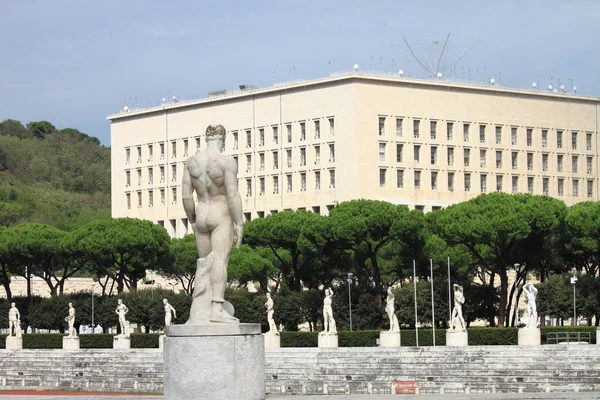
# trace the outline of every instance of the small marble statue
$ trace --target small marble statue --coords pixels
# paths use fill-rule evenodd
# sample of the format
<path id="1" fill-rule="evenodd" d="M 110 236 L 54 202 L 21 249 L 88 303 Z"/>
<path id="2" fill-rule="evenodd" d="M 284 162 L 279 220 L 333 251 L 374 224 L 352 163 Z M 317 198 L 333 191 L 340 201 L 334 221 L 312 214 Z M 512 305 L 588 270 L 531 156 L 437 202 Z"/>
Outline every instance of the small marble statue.
<path id="1" fill-rule="evenodd" d="M 323 309 L 324 329 L 320 334 L 337 334 L 336 323 L 333 317 L 332 306 L 332 302 L 333 292 L 330 287 L 325 290 L 325 296 L 323 304 Z"/>
<path id="2" fill-rule="evenodd" d="M 267 309 L 267 317 L 269 325 L 269 330 L 266 334 L 275 334 L 275 335 L 279 334 L 276 324 L 273 317 L 274 313 L 274 303 L 272 298 L 271 297 L 270 293 L 267 292 L 266 297 L 267 295 L 267 300 L 265 304 L 265 306 Z"/>
<path id="3" fill-rule="evenodd" d="M 533 284 L 530 282 L 524 285 L 523 289 L 526 294 L 527 303 L 528 319 L 527 323 L 525 328 L 537 328 L 537 313 L 536 300 L 538 291 Z"/>
<path id="4" fill-rule="evenodd" d="M 22 337 L 22 334 L 20 318 L 20 313 L 13 301 L 9 310 L 9 336 L 13 336 L 13 328 L 14 330 L 14 336 L 18 337 Z"/>
<path id="5" fill-rule="evenodd" d="M 123 303 L 121 299 L 118 299 L 118 305 L 115 311 L 119 317 L 120 335 L 117 337 L 130 337 L 129 326 L 129 321 L 126 320 L 125 316 L 129 310 Z"/>
<path id="6" fill-rule="evenodd" d="M 452 312 L 451 330 L 456 330 L 463 331 L 467 328 L 462 314 L 462 305 L 464 304 L 465 300 L 463 293 L 463 287 L 457 284 L 453 284 L 454 294 L 454 308 Z M 457 322 L 460 324 L 457 330 Z"/>
<path id="7" fill-rule="evenodd" d="M 165 312 L 165 327 L 171 325 L 172 318 L 175 319 L 176 317 L 176 310 L 169 304 L 167 299 L 163 299 L 164 308 Z"/>
<path id="8" fill-rule="evenodd" d="M 241 198 L 238 189 L 238 166 L 234 158 L 222 154 L 226 133 L 225 128 L 221 125 L 209 125 L 206 130 L 207 149 L 188 158 L 185 163 L 182 185 L 183 207 L 194 232 L 199 253 L 193 297 L 189 319 L 186 324 L 198 325 L 212 323 L 221 323 L 238 324 L 239 320 L 233 316 L 233 307 L 225 301 L 224 296 L 227 280 L 227 265 L 230 251 L 234 242 L 239 250 L 242 241 L 244 220 Z M 193 199 L 196 193 L 197 202 Z"/>
<path id="9" fill-rule="evenodd" d="M 391 287 L 388 287 L 387 292 L 386 306 L 385 309 L 390 321 L 390 327 L 389 332 L 399 332 L 400 330 L 398 320 L 395 314 L 395 297 Z"/>
<path id="10" fill-rule="evenodd" d="M 71 338 L 76 338 L 77 336 L 77 332 L 74 326 L 76 313 L 74 308 L 72 305 L 72 303 L 68 303 L 69 309 L 69 313 L 65 320 L 68 324 L 68 337 Z"/>

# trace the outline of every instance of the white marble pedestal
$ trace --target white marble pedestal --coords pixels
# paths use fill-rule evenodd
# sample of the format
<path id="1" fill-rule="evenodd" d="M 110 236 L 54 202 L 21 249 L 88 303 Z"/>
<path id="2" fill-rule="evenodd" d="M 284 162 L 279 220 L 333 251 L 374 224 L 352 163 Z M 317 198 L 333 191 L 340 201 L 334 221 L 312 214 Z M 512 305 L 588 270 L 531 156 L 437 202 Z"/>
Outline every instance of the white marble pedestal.
<path id="1" fill-rule="evenodd" d="M 167 337 L 163 334 L 161 334 L 158 339 L 159 341 L 159 349 L 163 349 L 164 347 L 164 338 Z"/>
<path id="2" fill-rule="evenodd" d="M 280 335 L 278 334 L 271 334 L 267 333 L 263 335 L 264 339 L 265 348 L 280 348 Z"/>
<path id="3" fill-rule="evenodd" d="M 338 337 L 337 333 L 319 333 L 318 336 L 318 347 L 321 348 L 337 348 L 338 346 Z"/>
<path id="4" fill-rule="evenodd" d="M 113 339 L 113 348 L 116 349 L 130 349 L 131 347 L 131 339 L 126 337 L 122 337 L 114 336 Z"/>
<path id="5" fill-rule="evenodd" d="M 518 345 L 541 345 L 541 332 L 539 328 L 522 328 L 518 330 Z"/>
<path id="6" fill-rule="evenodd" d="M 13 350 L 22 349 L 23 347 L 23 342 L 22 337 L 11 336 L 7 336 L 6 338 L 5 349 L 8 350 Z"/>
<path id="7" fill-rule="evenodd" d="M 205 325 L 172 325 L 167 327 L 163 353 L 164 359 L 164 400 L 220 400 L 225 399 L 248 400 L 260 400 L 265 398 L 264 345 L 260 324 L 209 324 Z"/>
<path id="8" fill-rule="evenodd" d="M 380 334 L 380 347 L 400 347 L 401 345 L 401 337 L 400 332 L 385 331 L 381 331 Z"/>
<path id="9" fill-rule="evenodd" d="M 80 348 L 80 341 L 79 337 L 63 337 L 62 340 L 62 348 L 66 350 L 79 350 Z"/>
<path id="10" fill-rule="evenodd" d="M 468 331 L 460 331 L 446 330 L 446 346 L 468 346 Z"/>

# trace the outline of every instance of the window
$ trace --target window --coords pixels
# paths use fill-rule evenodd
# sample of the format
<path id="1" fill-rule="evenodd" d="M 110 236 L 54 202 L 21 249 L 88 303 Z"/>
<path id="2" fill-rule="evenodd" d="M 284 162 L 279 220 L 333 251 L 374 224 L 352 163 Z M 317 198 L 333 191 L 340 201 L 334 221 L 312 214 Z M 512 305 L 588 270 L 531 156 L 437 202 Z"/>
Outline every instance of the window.
<path id="1" fill-rule="evenodd" d="M 335 170 L 332 169 L 330 170 L 329 171 L 330 184 L 329 187 L 331 188 L 335 188 Z"/>
<path id="2" fill-rule="evenodd" d="M 464 166 L 467 167 L 470 165 L 470 150 L 469 148 L 465 148 L 464 151 Z"/>
<path id="3" fill-rule="evenodd" d="M 577 149 L 577 132 L 572 132 L 572 136 L 571 140 L 572 144 L 572 149 Z"/>
<path id="4" fill-rule="evenodd" d="M 125 162 L 127 165 L 130 164 L 130 154 L 131 152 L 129 148 L 125 149 Z"/>
<path id="5" fill-rule="evenodd" d="M 496 144 L 501 144 L 502 140 L 502 127 L 500 126 L 496 126 L 495 129 L 495 140 Z"/>
<path id="6" fill-rule="evenodd" d="M 549 193 L 549 178 L 545 178 L 547 177 L 543 178 L 543 183 L 542 194 L 544 195 L 548 195 Z"/>
<path id="7" fill-rule="evenodd" d="M 379 186 L 381 187 L 385 187 L 386 183 L 386 174 L 387 170 L 383 168 L 381 169 L 379 169 Z"/>
<path id="8" fill-rule="evenodd" d="M 246 197 L 251 197 L 252 195 L 252 180 L 251 178 L 247 178 L 246 181 Z"/>
<path id="9" fill-rule="evenodd" d="M 486 141 L 486 125 L 479 125 L 479 135 L 480 143 L 485 143 Z"/>
<path id="10" fill-rule="evenodd" d="M 172 188 L 172 204 L 177 204 L 177 188 Z"/>
<path id="11" fill-rule="evenodd" d="M 448 172 L 448 190 L 450 191 L 454 191 L 454 178 L 455 174 L 452 172 Z"/>
<path id="12" fill-rule="evenodd" d="M 386 144 L 384 143 L 379 143 L 379 160 L 380 162 L 385 161 L 385 154 Z"/>
<path id="13" fill-rule="evenodd" d="M 558 180 L 557 189 L 557 193 L 559 196 L 563 196 L 564 194 L 564 179 L 560 178 Z"/>
<path id="14" fill-rule="evenodd" d="M 542 129 L 542 147 L 547 147 L 547 142 L 548 130 L 546 129 Z"/>
<path id="15" fill-rule="evenodd" d="M 529 170 L 533 170 L 533 153 L 527 153 L 527 169 Z"/>
<path id="16" fill-rule="evenodd" d="M 586 150 L 592 150 L 592 135 L 591 133 L 587 133 L 586 136 Z"/>
<path id="17" fill-rule="evenodd" d="M 403 134 L 403 119 L 401 118 L 396 118 L 396 136 L 401 137 Z"/>
<path id="18" fill-rule="evenodd" d="M 518 193 L 518 176 L 512 176 L 512 193 Z"/>
<path id="19" fill-rule="evenodd" d="M 333 144 L 329 144 L 329 161 L 331 162 L 335 162 L 335 145 Z"/>
<path id="20" fill-rule="evenodd" d="M 542 154 L 542 170 L 544 171 L 548 171 L 548 154 Z"/>
<path id="21" fill-rule="evenodd" d="M 200 152 L 201 148 L 201 140 L 199 137 L 195 139 L 196 143 L 196 153 Z"/>
<path id="22" fill-rule="evenodd" d="M 264 196 L 265 194 L 265 179 L 266 178 L 263 177 L 259 178 L 259 194 L 260 196 Z"/>
<path id="23" fill-rule="evenodd" d="M 413 134 L 414 138 L 419 138 L 420 132 L 420 120 L 416 119 L 414 120 L 413 121 Z"/>
<path id="24" fill-rule="evenodd" d="M 501 192 L 503 187 L 503 176 L 501 175 L 496 175 L 496 190 L 497 192 Z"/>
<path id="25" fill-rule="evenodd" d="M 559 172 L 563 172 L 563 162 L 564 156 L 559 154 L 558 156 L 557 154 L 557 171 Z"/>
<path id="26" fill-rule="evenodd" d="M 586 160 L 586 171 L 588 174 L 592 174 L 593 172 L 593 157 L 587 157 Z"/>
<path id="27" fill-rule="evenodd" d="M 275 151 L 273 153 L 273 169 L 276 170 L 279 168 L 278 157 L 278 153 L 279 152 Z"/>
<path id="28" fill-rule="evenodd" d="M 420 145 L 414 145 L 414 162 L 419 163 L 420 161 Z"/>
<path id="29" fill-rule="evenodd" d="M 469 137 L 470 124 L 466 123 L 464 124 L 463 125 L 463 141 L 465 142 L 469 142 L 470 138 Z"/>
<path id="30" fill-rule="evenodd" d="M 403 144 L 396 144 L 396 162 L 403 162 Z"/>
<path id="31" fill-rule="evenodd" d="M 292 167 L 292 151 L 293 150 L 289 149 L 287 150 L 286 151 L 287 167 L 290 168 Z"/>
<path id="32" fill-rule="evenodd" d="M 301 148 L 300 151 L 300 164 L 301 166 L 305 166 L 306 164 L 306 148 Z"/>
<path id="33" fill-rule="evenodd" d="M 247 156 L 246 154 L 246 173 L 251 172 L 252 168 L 252 155 L 248 154 Z"/>
<path id="34" fill-rule="evenodd" d="M 189 154 L 189 143 L 187 139 L 185 139 L 183 140 L 184 148 L 184 157 L 187 157 Z"/>
<path id="35" fill-rule="evenodd" d="M 300 191 L 306 191 L 306 173 L 301 173 L 300 176 L 301 178 Z"/>
<path id="36" fill-rule="evenodd" d="M 320 137 L 320 121 L 314 121 L 314 125 L 315 133 L 314 137 L 315 139 L 319 139 Z"/>
<path id="37" fill-rule="evenodd" d="M 572 186 L 572 196 L 574 197 L 578 197 L 578 192 L 579 180 L 577 179 L 573 179 Z"/>
<path id="38" fill-rule="evenodd" d="M 517 128 L 515 127 L 511 127 L 511 145 L 517 145 Z"/>
<path id="39" fill-rule="evenodd" d="M 396 172 L 396 184 L 397 188 L 403 188 L 404 186 L 404 170 L 402 169 L 397 169 Z"/>
<path id="40" fill-rule="evenodd" d="M 455 125 L 451 122 L 448 122 L 447 125 L 447 140 L 449 141 L 453 140 L 453 125 Z"/>
<path id="41" fill-rule="evenodd" d="M 517 169 L 518 167 L 518 152 L 511 152 L 511 161 L 512 169 Z"/>
<path id="42" fill-rule="evenodd" d="M 172 164 L 171 167 L 171 182 L 176 182 L 177 178 L 177 166 L 176 164 Z M 139 178 L 141 181 L 141 172 L 139 172 Z"/>
<path id="43" fill-rule="evenodd" d="M 578 171 L 578 156 L 572 156 L 572 171 L 573 173 L 577 173 Z"/>
<path id="44" fill-rule="evenodd" d="M 433 190 L 437 190 L 437 184 L 438 172 L 436 171 L 432 171 L 431 174 L 431 189 Z"/>
<path id="45" fill-rule="evenodd" d="M 334 122 L 334 118 L 330 118 L 328 119 L 329 123 L 329 136 L 334 136 L 334 130 L 335 126 Z"/>
<path id="46" fill-rule="evenodd" d="M 385 136 L 385 122 L 386 118 L 384 117 L 379 117 L 379 119 L 378 132 L 379 136 Z"/>
<path id="47" fill-rule="evenodd" d="M 528 192 L 529 194 L 533 194 L 534 188 L 534 177 L 528 177 L 527 180 Z"/>
<path id="48" fill-rule="evenodd" d="M 273 142 L 274 144 L 278 144 L 279 142 L 278 128 L 277 126 L 273 126 L 272 128 Z"/>
<path id="49" fill-rule="evenodd" d="M 464 191 L 470 191 L 471 189 L 471 174 L 469 173 L 465 173 L 464 178 Z"/>
<path id="50" fill-rule="evenodd" d="M 232 133 L 233 137 L 233 150 L 237 150 L 239 146 L 238 135 L 237 131 Z"/>
<path id="51" fill-rule="evenodd" d="M 263 153 L 259 153 L 259 169 L 260 171 L 264 171 L 265 167 L 265 154 Z"/>
<path id="52" fill-rule="evenodd" d="M 259 146 L 264 146 L 265 144 L 265 137 L 264 128 L 260 128 L 259 131 Z"/>
<path id="53" fill-rule="evenodd" d="M 430 121 L 430 135 L 431 139 L 436 139 L 437 135 L 437 121 Z"/>
<path id="54" fill-rule="evenodd" d="M 316 171 L 314 172 L 315 176 L 315 190 L 317 190 L 317 191 L 321 189 L 321 176 L 320 171 Z"/>
<path id="55" fill-rule="evenodd" d="M 286 126 L 287 134 L 287 142 L 290 143 L 292 142 L 292 128 L 291 124 L 287 124 Z"/>
<path id="56" fill-rule="evenodd" d="M 286 193 L 291 193 L 293 189 L 292 180 L 292 176 L 291 174 L 287 174 L 286 177 Z"/>
<path id="57" fill-rule="evenodd" d="M 148 169 L 148 184 L 151 185 L 153 184 L 153 168 L 151 167 L 149 168 Z"/>
<path id="58" fill-rule="evenodd" d="M 306 140 L 306 126 L 305 122 L 301 122 L 300 125 L 300 141 L 302 141 Z"/>
<path id="59" fill-rule="evenodd" d="M 421 171 L 414 171 L 414 187 L 415 189 L 419 189 L 421 185 Z"/>
<path id="60" fill-rule="evenodd" d="M 480 150 L 480 167 L 486 167 L 486 157 L 487 151 L 485 150 Z"/>
<path id="61" fill-rule="evenodd" d="M 151 209 L 153 206 L 153 192 L 154 191 L 150 190 L 148 192 L 148 205 Z"/>
<path id="62" fill-rule="evenodd" d="M 131 172 L 129 171 L 125 171 L 125 185 L 126 187 L 130 187 L 131 185 Z"/>
<path id="63" fill-rule="evenodd" d="M 148 162 L 154 161 L 153 160 L 153 146 L 154 145 L 150 144 L 148 146 L 148 151 L 149 155 Z"/>
<path id="64" fill-rule="evenodd" d="M 482 192 L 486 192 L 487 190 L 487 176 L 486 174 L 482 174 L 481 176 L 480 174 L 480 191 Z"/>
<path id="65" fill-rule="evenodd" d="M 431 156 L 430 158 L 431 164 L 437 164 L 437 148 L 436 146 L 432 146 L 430 150 L 431 152 Z"/>
<path id="66" fill-rule="evenodd" d="M 557 148 L 562 148 L 563 142 L 563 131 L 559 130 L 557 132 Z"/>
<path id="67" fill-rule="evenodd" d="M 137 146 L 137 163 L 141 163 L 142 161 L 142 150 L 141 146 Z M 174 141 L 173 143 L 173 155 L 175 158 L 176 154 Z"/>
<path id="68" fill-rule="evenodd" d="M 161 166 L 160 169 L 160 183 L 164 183 L 165 181 L 165 173 L 164 166 Z"/>
<path id="69" fill-rule="evenodd" d="M 160 146 L 160 160 L 164 160 L 165 156 L 165 150 L 164 143 L 162 143 L 158 146 Z"/>
<path id="70" fill-rule="evenodd" d="M 161 201 L 161 205 L 165 205 L 166 201 L 165 191 L 164 189 L 160 189 L 160 195 Z"/>
<path id="71" fill-rule="evenodd" d="M 279 181 L 278 176 L 274 176 L 273 179 L 273 194 L 278 194 L 279 192 Z"/>
<path id="72" fill-rule="evenodd" d="M 126 193 L 126 199 L 127 209 L 131 209 L 131 197 L 130 193 Z"/>
<path id="73" fill-rule="evenodd" d="M 532 146 L 533 136 L 533 129 L 531 128 L 527 128 L 526 131 L 526 140 L 527 146 Z"/>
<path id="74" fill-rule="evenodd" d="M 587 180 L 587 196 L 589 197 L 593 197 L 593 184 L 594 184 L 593 180 Z"/>
<path id="75" fill-rule="evenodd" d="M 456 150 L 452 147 L 448 147 L 447 150 L 447 157 L 449 167 L 454 165 L 454 150 Z"/>
<path id="76" fill-rule="evenodd" d="M 502 168 L 502 151 L 496 151 L 496 168 Z"/>
<path id="77" fill-rule="evenodd" d="M 320 163 L 320 146 L 316 146 L 314 147 L 315 153 L 315 160 L 314 164 L 317 165 Z"/>
<path id="78" fill-rule="evenodd" d="M 250 148 L 252 145 L 252 135 L 250 130 L 247 130 L 246 133 L 246 148 Z"/>

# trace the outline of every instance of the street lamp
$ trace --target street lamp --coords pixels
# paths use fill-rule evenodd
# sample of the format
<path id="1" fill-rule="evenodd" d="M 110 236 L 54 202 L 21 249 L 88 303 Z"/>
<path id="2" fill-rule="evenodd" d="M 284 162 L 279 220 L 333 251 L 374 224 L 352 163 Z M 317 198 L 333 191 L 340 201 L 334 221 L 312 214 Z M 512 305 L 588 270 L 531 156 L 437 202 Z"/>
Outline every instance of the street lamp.
<path id="1" fill-rule="evenodd" d="M 577 278 L 574 274 L 574 276 L 570 278 L 570 282 L 573 287 L 573 320 L 572 325 L 575 326 L 577 325 L 576 312 L 576 286 Z"/>
<path id="2" fill-rule="evenodd" d="M 92 334 L 95 333 L 94 316 L 94 288 L 96 284 L 94 283 L 92 283 L 91 288 L 91 320 L 92 330 Z"/>
<path id="3" fill-rule="evenodd" d="M 178 283 L 176 282 L 168 282 L 169 285 L 172 286 L 172 289 L 175 293 L 175 291 L 174 287 L 178 285 Z"/>
<path id="4" fill-rule="evenodd" d="M 520 263 L 516 263 L 512 266 L 514 266 L 514 270 L 515 272 L 513 285 L 514 303 L 514 309 L 513 314 L 515 321 L 515 326 L 518 326 L 518 299 L 516 287 L 517 287 L 517 270 L 520 266 Z"/>
<path id="5" fill-rule="evenodd" d="M 352 330 L 352 317 L 351 298 L 351 286 L 350 286 L 352 282 L 353 273 L 348 273 L 347 276 L 348 289 L 349 301 L 349 326 L 351 332 Z"/>

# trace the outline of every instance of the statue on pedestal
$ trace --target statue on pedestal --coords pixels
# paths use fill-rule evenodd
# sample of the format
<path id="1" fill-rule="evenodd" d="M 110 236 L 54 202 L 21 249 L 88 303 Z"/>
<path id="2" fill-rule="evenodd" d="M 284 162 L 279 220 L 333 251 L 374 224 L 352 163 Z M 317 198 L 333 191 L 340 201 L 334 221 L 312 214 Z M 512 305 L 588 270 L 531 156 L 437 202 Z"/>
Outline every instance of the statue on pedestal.
<path id="1" fill-rule="evenodd" d="M 523 289 L 526 294 L 527 303 L 528 319 L 525 328 L 537 328 L 537 313 L 536 300 L 538 291 L 533 284 L 530 282 L 524 285 Z"/>
<path id="2" fill-rule="evenodd" d="M 278 335 L 279 333 L 277 329 L 277 327 L 273 317 L 274 313 L 274 303 L 271 297 L 270 293 L 267 292 L 266 296 L 267 298 L 267 302 L 266 300 L 265 306 L 267 309 L 267 317 L 269 325 L 269 330 L 266 334 L 274 334 Z"/>
<path id="3" fill-rule="evenodd" d="M 241 244 L 243 233 L 243 218 L 242 203 L 238 188 L 237 175 L 238 167 L 235 159 L 222 154 L 226 133 L 225 128 L 221 125 L 209 125 L 206 131 L 207 148 L 186 160 L 182 185 L 183 206 L 195 235 L 199 254 L 190 317 L 186 324 L 227 323 L 236 324 L 240 321 L 233 316 L 233 307 L 223 299 L 227 280 L 227 267 L 229 255 L 234 239 L 238 250 Z M 197 203 L 193 200 L 196 193 Z"/>
<path id="4" fill-rule="evenodd" d="M 123 303 L 121 299 L 118 299 L 118 305 L 115 311 L 118 314 L 119 318 L 118 320 L 121 334 L 117 337 L 130 337 L 129 321 L 125 320 L 125 315 L 130 311 Z"/>
<path id="5" fill-rule="evenodd" d="M 77 332 L 74 326 L 76 313 L 72 303 L 68 303 L 69 309 L 68 313 L 69 313 L 67 317 L 65 317 L 65 320 L 68 324 L 68 338 L 77 338 Z"/>
<path id="6" fill-rule="evenodd" d="M 22 337 L 22 334 L 20 318 L 20 313 L 13 301 L 9 310 L 9 336 L 13 336 L 13 329 L 14 331 L 14 336 L 18 337 Z"/>
<path id="7" fill-rule="evenodd" d="M 390 327 L 389 332 L 399 332 L 400 330 L 398 320 L 395 314 L 395 297 L 391 287 L 388 287 L 387 292 L 386 306 L 385 309 L 390 321 Z"/>
<path id="8" fill-rule="evenodd" d="M 320 334 L 337 334 L 336 323 L 333 317 L 332 306 L 332 302 L 333 292 L 330 287 L 325 290 L 325 296 L 323 305 L 323 309 L 324 329 Z"/>
<path id="9" fill-rule="evenodd" d="M 165 327 L 171 325 L 172 319 L 176 318 L 176 310 L 169 304 L 167 299 L 163 299 L 164 308 L 165 312 Z"/>
<path id="10" fill-rule="evenodd" d="M 455 330 L 462 331 L 466 330 L 466 325 L 462 315 L 462 305 L 464 304 L 465 300 L 463 293 L 463 287 L 457 284 L 453 284 L 454 294 L 454 308 L 452 312 L 451 326 L 449 330 L 457 331 Z M 457 330 L 457 321 L 459 325 Z"/>

